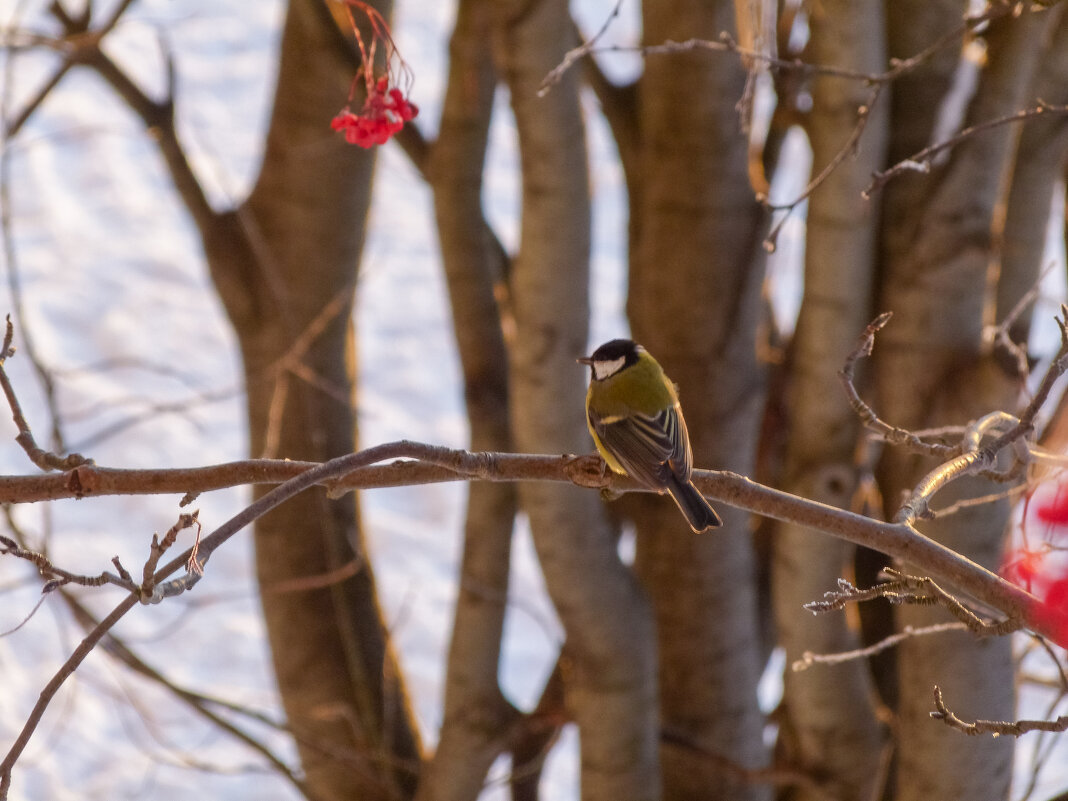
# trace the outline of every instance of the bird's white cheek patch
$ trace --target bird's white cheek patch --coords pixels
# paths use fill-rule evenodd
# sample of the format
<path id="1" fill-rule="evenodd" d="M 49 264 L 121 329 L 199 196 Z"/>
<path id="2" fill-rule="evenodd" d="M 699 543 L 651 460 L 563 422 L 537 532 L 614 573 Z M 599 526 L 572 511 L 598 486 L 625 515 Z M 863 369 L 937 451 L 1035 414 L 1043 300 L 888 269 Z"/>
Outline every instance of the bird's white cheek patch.
<path id="1" fill-rule="evenodd" d="M 621 357 L 610 361 L 595 361 L 593 364 L 594 375 L 597 380 L 602 380 L 616 373 L 622 368 L 625 362 L 625 357 Z"/>

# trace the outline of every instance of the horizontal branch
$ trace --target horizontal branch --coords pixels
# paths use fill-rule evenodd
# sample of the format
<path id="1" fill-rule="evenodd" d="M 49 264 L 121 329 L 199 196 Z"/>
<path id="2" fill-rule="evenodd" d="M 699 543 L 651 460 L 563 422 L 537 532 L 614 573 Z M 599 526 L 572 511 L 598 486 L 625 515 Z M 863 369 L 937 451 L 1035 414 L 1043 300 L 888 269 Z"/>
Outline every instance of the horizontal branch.
<path id="1" fill-rule="evenodd" d="M 909 525 L 883 522 L 777 490 L 730 472 L 696 470 L 694 484 L 708 497 L 763 516 L 806 526 L 919 566 L 931 578 L 949 585 L 1045 636 L 1058 640 L 1068 613 L 1051 614 L 1035 597 L 961 555 L 925 537 Z M 617 492 L 641 491 L 632 480 L 605 471 L 598 456 L 479 453 L 399 440 L 350 456 L 345 473 L 331 471 L 315 481 L 337 496 L 356 489 L 406 486 L 461 480 L 494 481 L 555 481 Z M 312 471 L 321 471 L 322 464 L 279 460 L 250 460 L 206 467 L 163 470 L 127 470 L 84 465 L 62 474 L 0 477 L 0 503 L 11 503 L 122 494 L 191 494 L 248 484 L 279 484 Z"/>
<path id="2" fill-rule="evenodd" d="M 206 492 L 246 485 L 272 485 L 281 483 L 317 467 L 319 463 L 278 459 L 249 459 L 208 466 L 167 469 L 127 469 L 84 465 L 64 473 L 0 476 L 0 503 L 24 503 L 99 496 L 180 494 L 193 496 Z M 437 464 L 406 459 L 358 468 L 344 476 L 324 483 L 334 497 L 358 489 L 374 489 L 459 481 L 476 478 Z M 602 480 L 592 475 L 585 484 L 576 474 L 577 457 L 525 454 L 491 453 L 495 466 L 493 470 L 477 478 L 486 481 L 572 481 L 583 486 L 610 486 L 621 491 L 640 489 L 636 484 L 615 476 Z M 399 446 L 389 458 L 400 459 L 407 455 Z M 393 446 L 413 445 L 421 449 L 436 447 L 402 442 Z"/>

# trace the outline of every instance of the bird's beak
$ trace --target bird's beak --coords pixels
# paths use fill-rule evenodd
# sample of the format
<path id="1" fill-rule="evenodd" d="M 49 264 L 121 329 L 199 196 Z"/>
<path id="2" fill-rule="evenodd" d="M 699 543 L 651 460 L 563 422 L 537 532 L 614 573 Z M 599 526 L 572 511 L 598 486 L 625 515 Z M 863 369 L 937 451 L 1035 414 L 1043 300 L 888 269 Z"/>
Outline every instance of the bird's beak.
<path id="1" fill-rule="evenodd" d="M 592 364 L 593 360 L 589 357 L 581 357 L 576 359 L 576 362 L 588 366 Z"/>

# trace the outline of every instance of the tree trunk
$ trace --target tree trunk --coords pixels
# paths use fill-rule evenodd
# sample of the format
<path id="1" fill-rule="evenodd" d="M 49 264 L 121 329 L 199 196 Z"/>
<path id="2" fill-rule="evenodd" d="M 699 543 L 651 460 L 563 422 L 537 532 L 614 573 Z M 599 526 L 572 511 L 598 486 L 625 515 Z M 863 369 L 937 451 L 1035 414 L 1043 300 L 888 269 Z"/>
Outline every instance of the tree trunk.
<path id="1" fill-rule="evenodd" d="M 1042 261 L 1054 192 L 1068 165 L 1068 127 L 1062 118 L 1040 118 L 1029 121 L 1022 129 L 1014 162 L 1001 253 L 995 319 L 1000 324 L 1017 304 L 1038 282 L 1045 265 Z M 1039 62 L 1033 89 L 1026 100 L 1040 99 L 1054 105 L 1068 104 L 1068 13 L 1063 3 L 1047 12 L 1060 17 Z M 1028 309 L 1009 328 L 1011 339 L 1026 346 L 1032 314 Z"/>
<path id="2" fill-rule="evenodd" d="M 870 319 L 876 248 L 877 205 L 863 201 L 860 194 L 885 157 L 887 103 L 880 103 L 870 114 L 857 155 L 843 162 L 812 195 L 808 209 L 804 296 L 792 344 L 787 405 L 789 438 L 784 469 L 784 490 L 843 508 L 849 508 L 858 483 L 854 463 L 859 422 L 840 387 L 837 375 L 857 335 Z M 806 652 L 835 653 L 860 646 L 844 615 L 813 616 L 801 607 L 831 588 L 852 562 L 855 548 L 840 540 L 818 535 L 800 526 L 782 524 L 774 537 L 772 586 L 780 645 L 785 649 L 786 663 L 780 744 L 788 763 L 817 776 L 841 799 L 870 799 L 878 779 L 883 737 L 873 707 L 875 696 L 866 660 L 796 672 L 789 667 Z M 829 64 L 864 72 L 878 72 L 885 66 L 884 31 L 880 1 L 830 0 L 813 10 L 807 57 L 812 63 Z M 806 119 L 815 173 L 835 158 L 858 123 L 858 110 L 870 101 L 870 88 L 857 82 L 823 75 L 813 82 L 813 109 Z M 800 788 L 789 798 L 824 799 L 824 792 Z"/>
<path id="3" fill-rule="evenodd" d="M 996 204 L 1004 198 L 1006 169 L 1013 147 L 1013 130 L 1003 127 L 966 140 L 954 150 L 949 163 L 924 180 L 907 184 L 908 206 L 888 193 L 887 246 L 882 308 L 895 311 L 895 317 L 877 343 L 878 411 L 893 424 L 914 429 L 967 421 L 994 409 L 1014 407 L 1016 383 L 997 367 L 983 346 L 983 326 L 993 315 L 991 274 Z M 948 703 L 963 717 L 1010 718 L 1013 711 L 1013 672 L 1009 638 L 977 641 L 973 636 L 911 638 L 899 648 L 899 732 L 896 796 L 903 801 L 934 798 L 999 799 L 1007 796 L 1011 774 L 1013 743 L 998 739 L 967 739 L 930 718 L 933 685 L 944 687 Z M 1006 17 L 992 23 L 988 35 L 988 62 L 968 112 L 968 122 L 987 120 L 1018 109 L 1024 100 L 1048 15 L 1024 12 L 1019 19 Z M 993 569 L 998 562 L 1009 507 L 1005 503 L 971 509 L 920 527 L 927 535 Z M 879 475 L 889 515 L 898 507 L 901 493 L 912 486 L 932 464 L 916 456 L 890 450 L 884 456 Z M 975 480 L 957 483 L 938 497 L 935 507 L 996 490 L 987 481 Z M 946 612 L 928 607 L 899 609 L 898 624 L 918 627 L 946 619 Z"/>
<path id="4" fill-rule="evenodd" d="M 521 242 L 512 277 L 516 334 L 511 353 L 511 403 L 514 443 L 518 451 L 572 453 L 592 450 L 584 423 L 584 373 L 574 361 L 587 349 L 590 214 L 585 143 L 575 71 L 570 72 L 543 98 L 536 96 L 541 79 L 561 60 L 574 37 L 566 0 L 495 0 L 495 48 L 497 65 L 509 87 L 519 135 L 523 185 Z M 529 519 L 547 587 L 568 636 L 562 660 L 567 710 L 580 729 L 582 796 L 588 801 L 645 800 L 659 797 L 657 745 L 656 673 L 651 612 L 633 577 L 619 559 L 597 496 L 587 490 L 545 483 L 521 484 L 520 502 Z"/>
<path id="5" fill-rule="evenodd" d="M 496 79 L 486 42 L 490 33 L 490 6 L 481 0 L 461 0 L 450 48 L 450 74 L 439 136 L 433 148 L 430 169 L 442 254 L 463 373 L 472 450 L 511 451 L 508 412 L 507 357 L 493 285 L 504 278 L 503 252 L 491 243 L 481 211 L 482 170 Z M 501 694 L 497 676 L 507 598 L 512 531 L 516 508 L 516 491 L 512 484 L 473 482 L 468 485 L 468 502 L 458 599 L 447 665 L 443 720 L 438 747 L 420 785 L 418 798 L 427 801 L 475 801 L 482 790 L 487 772 L 497 756 L 507 747 L 506 733 L 518 716 Z"/>
<path id="6" fill-rule="evenodd" d="M 355 446 L 354 388 L 355 366 L 351 311 L 356 269 L 363 240 L 373 158 L 331 135 L 328 122 L 344 102 L 356 64 L 320 0 L 291 0 L 283 31 L 280 71 L 262 171 L 247 203 L 205 242 L 212 273 L 237 332 L 246 372 L 251 454 L 320 461 L 351 451 Z M 322 490 L 305 493 L 259 521 L 256 527 L 257 573 L 278 684 L 311 791 L 317 799 L 393 799 L 412 794 L 419 769 L 420 745 L 396 662 L 389 647 L 353 499 L 329 500 Z"/>
<path id="7" fill-rule="evenodd" d="M 638 170 L 631 199 L 632 253 L 628 310 L 635 338 L 646 346 L 677 384 L 693 443 L 694 466 L 752 472 L 766 377 L 754 358 L 763 271 L 760 243 L 764 220 L 747 181 L 747 144 L 734 106 L 743 94 L 745 75 L 735 55 L 717 56 L 700 51 L 648 57 L 638 88 Z M 665 799 L 769 798 L 768 786 L 746 785 L 700 751 L 709 749 L 738 766 L 757 769 L 767 762 L 755 689 L 761 670 L 753 553 L 746 515 L 722 507 L 725 529 L 694 536 L 669 499 L 645 495 L 632 502 L 638 534 L 636 567 L 656 609 L 660 658 L 662 720 L 670 741 L 663 748 Z M 644 42 L 651 44 L 697 37 L 712 39 L 733 27 L 732 2 L 662 1 L 643 5 Z"/>

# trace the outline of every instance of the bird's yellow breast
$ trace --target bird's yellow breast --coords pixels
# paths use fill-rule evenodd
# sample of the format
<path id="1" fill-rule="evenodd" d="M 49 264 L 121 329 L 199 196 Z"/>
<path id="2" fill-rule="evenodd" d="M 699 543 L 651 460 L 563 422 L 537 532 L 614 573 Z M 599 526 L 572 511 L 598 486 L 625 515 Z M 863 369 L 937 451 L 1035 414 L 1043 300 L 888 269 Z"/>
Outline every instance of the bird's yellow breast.
<path id="1" fill-rule="evenodd" d="M 678 398 L 674 384 L 667 378 L 660 366 L 654 359 L 643 353 L 636 363 L 601 381 L 591 381 L 587 395 L 587 408 L 592 403 L 598 414 L 602 419 L 619 418 L 635 413 L 652 416 L 677 403 Z"/>
<path id="2" fill-rule="evenodd" d="M 637 362 L 604 380 L 591 380 L 586 397 L 587 412 L 593 407 L 601 424 L 611 423 L 635 414 L 651 417 L 678 403 L 677 393 L 674 385 L 666 376 L 657 362 L 644 352 Z M 587 425 L 598 452 L 614 472 L 627 475 L 621 463 L 605 448 L 587 413 Z"/>

